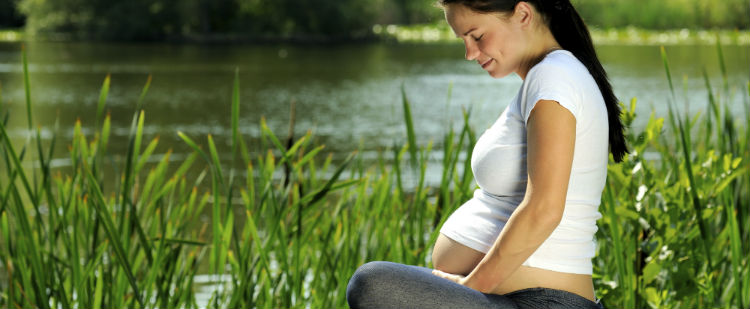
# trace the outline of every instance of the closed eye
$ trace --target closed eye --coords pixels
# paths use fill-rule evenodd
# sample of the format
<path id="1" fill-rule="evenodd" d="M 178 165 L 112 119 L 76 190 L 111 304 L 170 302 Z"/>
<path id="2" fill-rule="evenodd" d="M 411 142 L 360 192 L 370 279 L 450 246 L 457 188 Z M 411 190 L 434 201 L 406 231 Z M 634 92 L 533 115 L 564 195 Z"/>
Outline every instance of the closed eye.
<path id="1" fill-rule="evenodd" d="M 478 37 L 474 37 L 473 39 L 478 42 L 479 41 L 482 39 L 483 35 L 483 34 Z"/>

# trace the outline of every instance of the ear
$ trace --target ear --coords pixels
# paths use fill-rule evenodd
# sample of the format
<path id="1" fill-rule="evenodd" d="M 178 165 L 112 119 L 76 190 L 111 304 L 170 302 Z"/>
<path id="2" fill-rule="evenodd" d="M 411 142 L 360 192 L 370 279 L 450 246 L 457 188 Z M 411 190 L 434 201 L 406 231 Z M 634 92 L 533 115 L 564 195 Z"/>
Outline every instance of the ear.
<path id="1" fill-rule="evenodd" d="M 516 5 L 514 9 L 513 16 L 512 16 L 515 20 L 517 22 L 523 27 L 530 25 L 532 21 L 535 17 L 535 11 L 533 7 L 528 3 L 524 1 L 519 1 Z"/>

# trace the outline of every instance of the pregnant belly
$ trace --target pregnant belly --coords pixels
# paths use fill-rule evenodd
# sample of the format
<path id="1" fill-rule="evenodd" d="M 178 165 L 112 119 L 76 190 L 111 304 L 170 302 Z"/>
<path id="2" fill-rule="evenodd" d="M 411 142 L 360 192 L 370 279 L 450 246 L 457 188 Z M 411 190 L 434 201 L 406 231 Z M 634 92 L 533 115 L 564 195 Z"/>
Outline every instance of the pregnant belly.
<path id="1" fill-rule="evenodd" d="M 590 275 L 577 274 L 557 272 L 534 267 L 520 266 L 510 277 L 492 291 L 493 294 L 504 294 L 529 288 L 541 287 L 562 290 L 577 294 L 595 302 L 592 279 Z M 434 268 L 448 273 L 458 274 L 466 276 L 475 268 L 486 254 L 461 244 L 440 233 L 434 247 L 432 255 Z"/>

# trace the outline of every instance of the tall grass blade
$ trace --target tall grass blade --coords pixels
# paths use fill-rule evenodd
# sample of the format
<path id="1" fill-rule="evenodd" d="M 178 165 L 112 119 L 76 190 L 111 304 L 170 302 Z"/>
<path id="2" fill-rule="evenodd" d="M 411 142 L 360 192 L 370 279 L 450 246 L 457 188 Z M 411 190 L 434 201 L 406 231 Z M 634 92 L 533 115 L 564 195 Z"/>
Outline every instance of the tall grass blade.
<path id="1" fill-rule="evenodd" d="M 209 146 L 209 152 L 212 159 L 211 163 L 212 167 L 212 194 L 214 195 L 213 214 L 213 234 L 214 241 L 212 249 L 214 262 L 217 263 L 214 265 L 215 273 L 223 271 L 227 248 L 224 248 L 223 236 L 226 230 L 232 228 L 223 224 L 231 225 L 231 222 L 224 222 L 224 218 L 221 212 L 222 204 L 220 200 L 221 195 L 224 191 L 223 175 L 219 158 L 212 136 L 209 134 L 207 138 Z M 228 214 L 231 214 L 231 211 L 227 210 Z"/>
<path id="2" fill-rule="evenodd" d="M 708 91 L 708 95 L 709 107 L 706 120 L 707 127 L 706 142 L 707 147 L 708 145 L 713 133 L 712 126 L 712 119 L 716 120 L 716 125 L 719 126 L 720 124 L 720 112 L 719 107 L 711 87 L 710 82 L 707 71 L 703 67 L 703 74 L 705 86 Z M 723 135 L 719 134 L 718 135 L 719 140 L 723 140 Z M 719 145 L 723 145 L 723 142 L 719 142 Z M 713 119 L 710 113 L 713 112 Z"/>
<path id="3" fill-rule="evenodd" d="M 96 277 L 96 285 L 94 295 L 94 299 L 93 303 L 92 308 L 102 308 L 102 304 L 104 284 L 103 276 L 101 275 Z M 99 273 L 102 274 L 104 273 L 103 268 L 100 264 L 99 269 Z"/>
<path id="4" fill-rule="evenodd" d="M 44 285 L 47 281 L 45 275 L 42 258 L 39 250 L 41 247 L 35 233 L 33 232 L 31 224 L 28 219 L 28 215 L 21 200 L 18 190 L 14 189 L 10 191 L 15 201 L 15 217 L 21 227 L 22 235 L 16 243 L 24 246 L 18 250 L 28 255 L 31 263 L 31 269 L 23 269 L 26 267 L 19 267 L 19 271 L 24 280 L 24 287 L 28 290 L 35 291 L 34 296 L 37 302 L 36 306 L 43 308 L 49 308 L 48 302 L 43 296 L 39 287 Z M 23 263 L 24 259 L 15 261 Z M 12 182 L 9 186 L 15 188 Z"/>
<path id="5" fill-rule="evenodd" d="M 130 264 L 128 256 L 120 240 L 118 232 L 116 229 L 108 212 L 103 206 L 107 204 L 99 187 L 95 178 L 88 169 L 84 169 L 87 178 L 90 185 L 90 189 L 95 199 L 92 203 L 96 210 L 95 212 L 103 224 L 104 229 L 115 252 L 117 262 L 122 268 L 133 290 L 136 299 L 141 307 L 145 307 L 144 300 L 143 300 Z"/>
<path id="6" fill-rule="evenodd" d="M 608 226 L 611 232 L 614 256 L 617 272 L 616 276 L 618 280 L 619 285 L 623 287 L 626 297 L 624 298 L 625 302 L 622 307 L 631 308 L 635 308 L 635 292 L 634 287 L 630 286 L 630 281 L 629 279 L 634 275 L 629 272 L 623 259 L 625 251 L 624 250 L 620 235 L 623 235 L 618 220 L 619 216 L 617 215 L 615 210 L 616 204 L 611 183 L 607 183 L 605 190 L 606 201 L 605 206 L 606 215 L 609 221 Z"/>
<path id="7" fill-rule="evenodd" d="M 140 171 L 145 165 L 148 161 L 152 153 L 153 153 L 157 146 L 159 141 L 159 136 L 157 136 L 148 144 L 146 148 L 140 156 L 136 164 L 135 165 L 135 169 L 136 171 Z"/>
<path id="8" fill-rule="evenodd" d="M 231 113 L 232 120 L 231 124 L 232 132 L 232 162 L 234 163 L 235 156 L 237 151 L 238 144 L 238 139 L 240 139 L 238 126 L 239 126 L 240 101 L 239 92 L 240 85 L 239 82 L 239 68 L 236 68 L 235 71 L 234 82 L 232 94 Z"/>
<path id="9" fill-rule="evenodd" d="M 674 88 L 667 58 L 667 55 L 664 46 L 661 46 L 660 49 L 661 56 L 665 71 L 668 81 L 668 83 L 672 100 L 673 105 L 676 100 L 675 92 Z"/>
<path id="10" fill-rule="evenodd" d="M 9 137 L 7 133 L 4 125 L 0 125 L 0 133 L 2 133 L 2 142 L 4 142 L 6 149 L 10 155 L 10 162 L 14 165 L 16 169 L 28 196 L 32 205 L 38 205 L 37 197 L 34 193 L 21 164 L 19 158 L 16 154 L 12 145 Z"/>
<path id="11" fill-rule="evenodd" d="M 176 132 L 180 138 L 197 153 L 201 155 L 206 161 L 207 162 L 211 162 L 211 160 L 207 154 L 190 138 L 186 135 L 180 131 Z"/>
<path id="12" fill-rule="evenodd" d="M 271 140 L 271 142 L 278 150 L 282 155 L 282 162 L 286 162 L 287 158 L 286 154 L 288 150 L 283 145 L 278 138 L 267 125 L 265 118 L 264 116 L 261 120 L 261 130 L 263 134 Z"/>
<path id="13" fill-rule="evenodd" d="M 129 133 L 128 147 L 124 171 L 125 173 L 122 186 L 120 193 L 121 194 L 120 199 L 115 203 L 123 205 L 122 209 L 124 210 L 126 206 L 133 206 L 133 201 L 130 200 L 130 194 L 135 170 L 133 167 L 133 163 L 138 157 L 140 149 L 140 142 L 142 134 L 143 120 L 143 115 L 142 104 L 151 82 L 151 75 L 149 75 L 136 105 Z M 125 216 L 121 215 L 119 223 L 119 231 L 124 234 L 127 234 L 125 228 Z M 136 214 L 132 210 L 135 207 L 131 207 L 131 214 Z"/>
<path id="14" fill-rule="evenodd" d="M 32 104 L 30 86 L 30 80 L 28 68 L 28 60 L 27 55 L 26 48 L 23 43 L 21 47 L 22 53 L 22 59 L 24 84 L 25 98 L 27 115 L 28 129 L 31 130 L 33 125 L 32 118 Z"/>
<path id="15" fill-rule="evenodd" d="M 99 100 L 98 100 L 96 117 L 95 128 L 99 127 L 99 122 L 102 116 L 106 102 L 110 86 L 111 75 L 107 74 L 102 85 L 100 92 Z"/>
<path id="16" fill-rule="evenodd" d="M 733 290 L 734 290 L 739 308 L 746 308 L 748 304 L 745 304 L 743 299 L 742 292 L 747 288 L 742 281 L 742 275 L 743 251 L 741 237 L 736 214 L 734 200 L 727 191 L 723 191 L 725 207 L 730 238 L 732 274 L 735 282 Z"/>
<path id="17" fill-rule="evenodd" d="M 324 186 L 318 190 L 304 197 L 300 201 L 300 203 L 304 203 L 306 207 L 303 207 L 303 210 L 319 201 L 328 194 L 331 189 L 333 185 L 338 179 L 344 170 L 353 159 L 357 153 L 353 152 L 354 153 L 349 154 L 345 160 L 341 164 L 334 173 L 332 177 L 328 180 Z"/>
<path id="18" fill-rule="evenodd" d="M 417 147 L 412 114 L 411 115 L 410 105 L 409 101 L 407 97 L 404 84 L 401 85 L 402 103 L 403 111 L 407 134 L 408 145 L 408 149 L 410 156 L 410 160 L 412 168 L 416 170 L 418 161 L 417 154 Z"/>
<path id="19" fill-rule="evenodd" d="M 705 256 L 709 270 L 709 273 L 713 273 L 713 264 L 711 256 L 710 243 L 710 235 L 703 220 L 703 207 L 697 192 L 698 187 L 693 174 L 692 160 L 690 154 L 689 143 L 686 130 L 684 129 L 682 119 L 676 116 L 679 132 L 679 136 L 681 139 L 683 159 L 691 190 L 688 191 L 692 201 L 693 210 L 695 213 L 695 217 L 698 224 Z M 672 93 L 672 100 L 669 102 L 673 104 L 675 96 L 668 63 L 666 53 L 662 46 L 661 51 L 662 58 Z M 672 108 L 670 104 L 670 109 Z"/>
<path id="20" fill-rule="evenodd" d="M 723 83 L 724 95 L 727 96 L 729 95 L 729 87 L 727 70 L 724 57 L 720 39 L 719 38 L 717 33 L 716 46 L 721 74 Z"/>
<path id="21" fill-rule="evenodd" d="M 136 104 L 136 111 L 143 109 L 144 100 L 146 95 L 147 94 L 150 87 L 150 85 L 152 81 L 152 76 L 150 73 L 147 78 L 147 80 L 139 96 L 139 98 Z"/>

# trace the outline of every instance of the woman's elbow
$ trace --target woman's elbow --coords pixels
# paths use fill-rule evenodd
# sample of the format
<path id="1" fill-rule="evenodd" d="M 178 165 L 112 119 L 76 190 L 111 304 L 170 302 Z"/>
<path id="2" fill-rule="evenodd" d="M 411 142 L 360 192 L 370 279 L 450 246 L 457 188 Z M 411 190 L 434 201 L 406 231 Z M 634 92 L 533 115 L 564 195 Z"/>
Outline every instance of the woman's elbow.
<path id="1" fill-rule="evenodd" d="M 535 204 L 532 210 L 533 217 L 535 218 L 535 221 L 544 226 L 553 229 L 557 227 L 561 221 L 563 216 L 565 204 L 564 201 L 545 201 L 547 202 L 535 203 Z"/>

